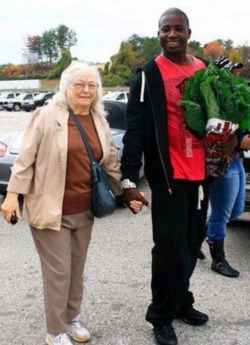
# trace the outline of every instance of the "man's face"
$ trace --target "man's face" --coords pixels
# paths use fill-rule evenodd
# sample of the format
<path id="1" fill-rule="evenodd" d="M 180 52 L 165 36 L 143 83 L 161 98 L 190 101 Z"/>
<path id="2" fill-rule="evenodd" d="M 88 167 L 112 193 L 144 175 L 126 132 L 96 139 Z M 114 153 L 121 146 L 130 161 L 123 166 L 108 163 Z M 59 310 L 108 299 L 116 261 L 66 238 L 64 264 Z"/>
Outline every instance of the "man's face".
<path id="1" fill-rule="evenodd" d="M 168 55 L 179 53 L 186 52 L 187 44 L 188 40 L 191 36 L 191 32 L 185 19 L 182 15 L 178 14 L 170 13 L 165 15 L 160 19 L 159 26 L 158 37 L 164 53 Z"/>

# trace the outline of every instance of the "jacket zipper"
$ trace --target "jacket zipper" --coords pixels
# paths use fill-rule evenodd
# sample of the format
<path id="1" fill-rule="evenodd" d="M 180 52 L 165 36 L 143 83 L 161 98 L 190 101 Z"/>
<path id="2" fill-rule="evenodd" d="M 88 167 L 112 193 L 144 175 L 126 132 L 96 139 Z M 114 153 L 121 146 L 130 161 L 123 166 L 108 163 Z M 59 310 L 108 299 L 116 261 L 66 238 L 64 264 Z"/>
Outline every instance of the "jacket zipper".
<path id="1" fill-rule="evenodd" d="M 172 194 L 172 190 L 170 185 L 168 176 L 164 163 L 162 155 L 160 148 L 158 134 L 156 126 L 156 116 L 150 92 L 148 83 L 145 72 L 146 71 L 142 70 L 142 75 L 144 75 L 142 80 L 146 85 L 148 90 L 149 98 L 150 103 L 153 115 L 155 131 L 155 135 L 160 159 L 162 166 L 168 189 L 169 195 L 171 195 Z"/>

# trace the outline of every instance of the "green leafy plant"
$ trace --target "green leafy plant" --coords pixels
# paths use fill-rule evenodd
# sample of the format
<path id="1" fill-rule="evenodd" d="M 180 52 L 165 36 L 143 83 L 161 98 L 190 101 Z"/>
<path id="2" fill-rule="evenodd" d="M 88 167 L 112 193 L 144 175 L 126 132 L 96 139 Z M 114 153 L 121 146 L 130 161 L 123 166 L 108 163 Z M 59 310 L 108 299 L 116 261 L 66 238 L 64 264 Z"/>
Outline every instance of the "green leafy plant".
<path id="1" fill-rule="evenodd" d="M 243 130 L 250 130 L 250 92 L 246 80 L 243 78 L 234 76 L 230 71 L 220 69 L 214 65 L 214 61 L 211 61 L 207 69 L 203 69 L 196 72 L 187 82 L 182 100 L 178 104 L 183 107 L 185 112 L 185 119 L 187 124 L 190 129 L 196 132 L 200 135 L 206 135 L 206 124 L 209 119 L 214 118 L 229 121 L 238 125 Z"/>

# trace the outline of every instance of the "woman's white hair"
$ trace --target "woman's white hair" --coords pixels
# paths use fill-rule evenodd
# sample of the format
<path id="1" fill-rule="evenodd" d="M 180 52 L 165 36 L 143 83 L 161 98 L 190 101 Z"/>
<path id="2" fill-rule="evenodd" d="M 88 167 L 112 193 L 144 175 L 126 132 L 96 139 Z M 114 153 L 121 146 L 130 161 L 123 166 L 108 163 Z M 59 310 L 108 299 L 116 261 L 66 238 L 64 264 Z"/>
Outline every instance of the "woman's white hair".
<path id="1" fill-rule="evenodd" d="M 103 107 L 101 101 L 102 96 L 103 98 L 103 92 L 101 80 L 99 73 L 96 68 L 96 67 L 85 62 L 77 61 L 72 61 L 70 65 L 62 72 L 59 84 L 59 90 L 54 96 L 50 103 L 67 108 L 67 93 L 69 86 L 77 72 L 92 71 L 95 77 L 95 81 L 98 85 L 95 99 L 93 101 L 90 107 L 90 109 L 93 113 L 97 113 L 102 114 L 104 113 Z"/>

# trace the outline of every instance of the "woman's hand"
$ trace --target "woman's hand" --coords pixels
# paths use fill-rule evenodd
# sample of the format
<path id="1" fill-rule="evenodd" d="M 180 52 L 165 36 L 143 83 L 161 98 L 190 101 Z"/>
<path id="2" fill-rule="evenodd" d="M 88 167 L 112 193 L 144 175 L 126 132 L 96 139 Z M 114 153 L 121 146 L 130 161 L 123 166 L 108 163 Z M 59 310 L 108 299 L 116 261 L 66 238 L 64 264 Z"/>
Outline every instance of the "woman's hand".
<path id="1" fill-rule="evenodd" d="M 143 205 L 148 206 L 148 201 L 144 198 L 145 194 L 142 192 L 141 192 L 136 188 L 128 188 L 123 190 L 124 195 L 124 199 L 125 205 L 127 205 L 134 214 L 135 212 L 135 214 L 140 212 L 143 206 Z"/>
<path id="2" fill-rule="evenodd" d="M 18 199 L 18 193 L 8 192 L 4 201 L 2 205 L 1 204 L 1 209 L 3 217 L 8 223 L 11 223 L 11 217 L 14 213 L 19 220 L 21 218 L 20 213 Z"/>

